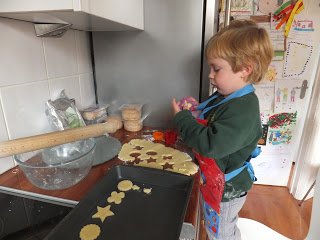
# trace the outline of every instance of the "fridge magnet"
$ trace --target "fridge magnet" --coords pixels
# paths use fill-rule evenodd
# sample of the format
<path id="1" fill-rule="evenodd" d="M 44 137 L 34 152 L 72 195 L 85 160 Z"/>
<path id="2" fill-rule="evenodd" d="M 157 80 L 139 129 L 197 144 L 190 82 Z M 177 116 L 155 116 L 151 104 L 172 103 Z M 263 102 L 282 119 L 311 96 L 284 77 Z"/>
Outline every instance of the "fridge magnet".
<path id="1" fill-rule="evenodd" d="M 308 87 L 308 82 L 307 80 L 303 80 L 301 87 L 295 87 L 295 89 L 300 89 L 300 96 L 299 94 L 300 99 L 303 99 L 305 96 L 306 91 Z M 295 99 L 293 98 L 292 100 L 294 101 Z"/>
<path id="2" fill-rule="evenodd" d="M 270 64 L 267 71 L 265 75 L 265 79 L 268 81 L 273 82 L 271 81 L 275 81 L 276 78 L 279 73 L 278 73 L 276 68 L 272 65 Z"/>
<path id="3" fill-rule="evenodd" d="M 268 69 L 263 80 L 263 82 L 267 81 L 271 82 L 275 82 L 278 79 L 282 79 L 283 67 L 283 61 L 279 62 L 280 61 L 272 61 L 268 68 Z"/>
<path id="4" fill-rule="evenodd" d="M 270 117 L 268 123 L 269 128 L 268 135 L 268 143 L 274 145 L 285 144 L 289 144 L 291 141 L 293 134 L 294 126 L 296 125 L 297 117 L 297 112 L 293 113 L 289 113 L 285 112 L 283 113 L 275 114 L 271 116 Z"/>
<path id="5" fill-rule="evenodd" d="M 258 144 L 259 145 L 266 145 L 268 132 L 268 126 L 267 124 L 263 124 L 262 127 L 262 137 L 259 139 Z"/>
<path id="6" fill-rule="evenodd" d="M 311 58 L 313 54 L 314 50 L 314 49 L 313 45 L 305 43 L 303 43 L 295 41 L 289 41 L 288 44 L 285 56 L 284 64 L 283 77 L 286 78 L 299 77 L 303 77 L 307 72 L 308 74 L 308 68 L 311 63 Z"/>

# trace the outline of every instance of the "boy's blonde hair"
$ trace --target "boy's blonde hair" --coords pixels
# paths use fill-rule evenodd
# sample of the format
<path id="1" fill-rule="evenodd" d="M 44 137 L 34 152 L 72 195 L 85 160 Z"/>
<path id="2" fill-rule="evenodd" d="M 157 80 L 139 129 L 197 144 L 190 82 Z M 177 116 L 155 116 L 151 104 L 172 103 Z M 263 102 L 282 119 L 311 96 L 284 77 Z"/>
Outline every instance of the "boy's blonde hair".
<path id="1" fill-rule="evenodd" d="M 212 37 L 209 41 L 206 48 L 206 58 L 221 58 L 228 62 L 231 65 L 233 72 L 237 72 L 246 67 L 252 67 L 252 73 L 247 77 L 247 82 L 254 83 L 260 82 L 267 71 L 273 56 L 273 49 L 268 34 L 265 29 L 259 27 L 255 22 L 248 20 L 235 20 L 231 21 L 230 25 L 224 28 Z"/>

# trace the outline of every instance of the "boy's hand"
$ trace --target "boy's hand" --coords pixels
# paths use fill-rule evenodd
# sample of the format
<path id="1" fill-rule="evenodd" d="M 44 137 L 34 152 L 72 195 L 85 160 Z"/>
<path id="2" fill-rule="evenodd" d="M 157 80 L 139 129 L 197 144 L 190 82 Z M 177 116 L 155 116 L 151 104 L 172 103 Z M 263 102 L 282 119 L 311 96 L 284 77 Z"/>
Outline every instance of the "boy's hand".
<path id="1" fill-rule="evenodd" d="M 180 108 L 178 104 L 179 103 L 177 103 L 175 98 L 173 98 L 172 102 L 172 106 L 174 115 L 175 115 L 182 110 Z"/>
<path id="2" fill-rule="evenodd" d="M 198 105 L 199 105 L 198 101 L 194 98 L 189 96 L 190 97 L 185 97 L 181 99 L 178 103 L 179 107 L 182 109 L 191 111 L 195 111 Z"/>

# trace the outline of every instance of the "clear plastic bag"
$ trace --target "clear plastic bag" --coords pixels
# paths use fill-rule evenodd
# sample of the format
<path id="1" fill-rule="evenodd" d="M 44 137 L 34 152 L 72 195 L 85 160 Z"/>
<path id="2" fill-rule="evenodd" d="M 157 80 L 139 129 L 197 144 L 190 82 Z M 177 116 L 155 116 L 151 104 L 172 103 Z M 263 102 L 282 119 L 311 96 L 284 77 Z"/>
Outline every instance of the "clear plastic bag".
<path id="1" fill-rule="evenodd" d="M 90 121 L 95 120 L 99 118 L 107 116 L 107 109 L 109 106 L 109 104 L 105 104 L 107 105 L 99 106 L 100 105 L 91 106 L 82 110 L 80 110 L 80 112 L 84 120 Z"/>
<path id="2" fill-rule="evenodd" d="M 63 130 L 72 128 L 81 127 L 86 125 L 79 111 L 75 105 L 73 100 L 69 99 L 66 95 L 64 90 L 63 89 L 56 100 L 48 100 L 46 103 L 46 108 L 45 112 L 48 118 L 48 120 L 51 126 L 54 130 Z"/>

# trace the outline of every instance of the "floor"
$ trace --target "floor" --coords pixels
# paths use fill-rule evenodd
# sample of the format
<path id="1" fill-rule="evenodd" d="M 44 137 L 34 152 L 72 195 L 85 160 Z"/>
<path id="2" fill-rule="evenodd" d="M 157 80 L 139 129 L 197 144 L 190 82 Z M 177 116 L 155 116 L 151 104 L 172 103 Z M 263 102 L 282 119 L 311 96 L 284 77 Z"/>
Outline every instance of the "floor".
<path id="1" fill-rule="evenodd" d="M 298 205 L 299 201 L 293 198 L 287 187 L 282 187 L 262 185 L 254 185 L 252 189 L 249 191 L 246 202 L 239 214 L 240 217 L 252 219 L 260 222 L 287 237 L 293 240 L 303 240 L 306 236 L 309 228 L 312 204 L 312 198 L 307 200 L 300 206 Z M 200 232 L 200 240 L 206 240 L 206 235 L 203 227 Z"/>
<path id="2" fill-rule="evenodd" d="M 300 206 L 298 205 L 299 201 L 293 198 L 287 187 L 279 187 L 260 185 L 254 185 L 253 189 L 249 193 L 245 204 L 238 216 L 252 219 L 260 222 L 287 237 L 293 240 L 303 240 L 306 236 L 309 228 L 312 204 L 312 199 L 307 200 Z"/>

